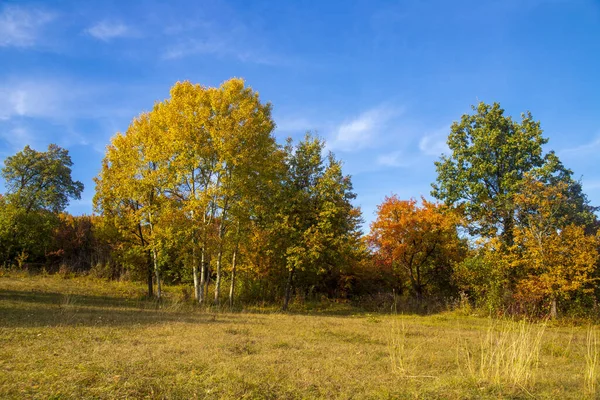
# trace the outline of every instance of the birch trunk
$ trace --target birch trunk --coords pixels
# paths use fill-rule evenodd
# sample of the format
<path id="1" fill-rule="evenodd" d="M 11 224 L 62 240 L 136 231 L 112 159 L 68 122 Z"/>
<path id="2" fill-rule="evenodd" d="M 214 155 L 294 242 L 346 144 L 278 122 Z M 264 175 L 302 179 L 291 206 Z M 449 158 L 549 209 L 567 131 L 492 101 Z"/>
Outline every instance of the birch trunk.
<path id="1" fill-rule="evenodd" d="M 294 267 L 289 270 L 288 280 L 286 286 L 284 301 L 283 308 L 282 306 L 283 311 L 287 311 L 288 309 L 289 302 L 291 297 L 292 286 L 293 280 L 293 276 L 295 268 Z"/>
<path id="2" fill-rule="evenodd" d="M 152 252 L 154 268 L 157 290 L 157 298 L 160 299 L 162 294 L 161 287 L 160 271 L 159 270 L 157 252 L 155 248 L 153 246 Z"/>
<path id="3" fill-rule="evenodd" d="M 154 296 L 153 289 L 153 271 L 151 259 L 151 256 L 148 252 L 147 267 L 147 281 L 148 295 L 150 298 Z"/>
<path id="4" fill-rule="evenodd" d="M 198 288 L 198 295 L 199 293 L 198 300 L 199 304 L 202 304 L 204 300 L 204 290 L 206 278 L 205 256 L 205 246 L 203 245 L 201 249 L 201 253 L 200 280 L 200 284 Z"/>
<path id="5" fill-rule="evenodd" d="M 237 248 L 237 244 L 236 247 L 233 253 L 232 258 L 232 267 L 231 278 L 229 294 L 229 304 L 230 308 L 233 308 L 234 300 L 234 290 L 235 286 L 236 270 L 236 262 Z"/>
<path id="6" fill-rule="evenodd" d="M 556 319 L 558 315 L 557 308 L 557 301 L 556 297 L 553 297 L 551 301 L 551 308 L 550 315 L 551 319 Z"/>
<path id="7" fill-rule="evenodd" d="M 153 273 L 151 257 L 150 253 L 148 251 L 147 264 L 147 280 L 148 296 L 149 298 L 153 297 Z M 144 238 L 142 229 L 141 224 L 138 224 L 138 232 L 142 247 L 145 248 L 146 244 Z"/>
<path id="8" fill-rule="evenodd" d="M 195 300 L 200 303 L 201 301 L 201 292 L 199 282 L 198 272 L 197 257 L 197 232 L 195 222 L 195 214 L 194 210 L 191 210 L 191 220 L 193 225 L 192 232 L 192 264 L 193 276 L 194 290 Z M 192 196 L 195 201 L 196 199 L 196 181 L 195 172 L 193 168 L 191 172 L 192 176 Z"/>
<path id="9" fill-rule="evenodd" d="M 215 283 L 214 304 L 219 305 L 220 290 L 221 278 L 221 270 L 223 247 L 223 243 L 224 223 L 222 219 L 219 228 L 219 245 L 216 264 L 216 279 Z"/>
<path id="10" fill-rule="evenodd" d="M 150 231 L 152 242 L 152 255 L 154 271 L 156 281 L 157 291 L 157 298 L 160 299 L 162 294 L 161 287 L 160 273 L 158 263 L 158 256 L 156 248 L 156 240 L 154 232 L 154 227 L 152 215 L 150 213 L 149 217 L 149 221 Z"/>
<path id="11" fill-rule="evenodd" d="M 200 291 L 197 260 L 196 247 L 195 239 L 194 241 L 192 251 L 192 260 L 193 278 L 194 288 L 195 300 L 199 302 L 201 294 Z"/>

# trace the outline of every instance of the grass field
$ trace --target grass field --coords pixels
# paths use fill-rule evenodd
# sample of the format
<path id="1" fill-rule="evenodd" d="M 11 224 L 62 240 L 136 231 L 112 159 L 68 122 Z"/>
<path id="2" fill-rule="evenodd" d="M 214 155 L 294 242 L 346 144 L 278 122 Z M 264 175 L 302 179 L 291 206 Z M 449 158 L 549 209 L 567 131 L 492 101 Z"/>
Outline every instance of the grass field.
<path id="1" fill-rule="evenodd" d="M 167 298 L 161 305 L 143 298 L 144 287 L 133 283 L 109 282 L 82 277 L 66 279 L 56 276 L 5 274 L 0 277 L 0 398 L 52 398 L 161 398 L 176 399 L 199 398 L 270 398 L 274 399 L 325 398 L 353 399 L 374 398 L 537 398 L 567 399 L 594 398 L 600 393 L 596 386 L 599 372 L 598 337 L 594 327 L 503 321 L 499 321 L 450 313 L 429 316 L 366 314 L 335 303 L 322 306 L 320 311 L 307 312 L 305 307 L 287 314 L 269 310 L 254 309 L 236 313 L 202 310 L 182 300 L 182 288 L 167 288 Z"/>

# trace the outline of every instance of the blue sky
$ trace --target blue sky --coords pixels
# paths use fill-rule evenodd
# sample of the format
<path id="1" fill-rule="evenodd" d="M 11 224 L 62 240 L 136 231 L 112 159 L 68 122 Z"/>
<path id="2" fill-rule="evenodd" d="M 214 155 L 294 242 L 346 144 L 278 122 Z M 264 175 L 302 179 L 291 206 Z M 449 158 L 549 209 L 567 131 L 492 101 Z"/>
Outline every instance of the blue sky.
<path id="1" fill-rule="evenodd" d="M 573 170 L 593 204 L 600 206 L 600 0 L 396 1 L 149 1 L 0 1 L 0 159 L 15 153 L 28 144 L 43 151 L 50 142 L 68 148 L 74 162 L 74 176 L 87 186 L 81 200 L 72 202 L 68 210 L 74 214 L 92 213 L 93 177 L 98 173 L 106 144 L 116 132 L 125 130 L 133 118 L 167 96 L 169 89 L 178 79 L 214 86 L 231 77 L 242 77 L 267 101 L 273 103 L 277 137 L 281 144 L 288 135 L 300 139 L 308 129 L 323 137 L 352 178 L 367 225 L 374 217 L 374 210 L 387 194 L 396 193 L 403 198 L 428 196 L 435 174 L 434 162 L 444 150 L 450 125 L 479 101 L 498 102 L 514 117 L 529 109 L 550 139 L 547 149 L 554 149 L 565 165 Z"/>

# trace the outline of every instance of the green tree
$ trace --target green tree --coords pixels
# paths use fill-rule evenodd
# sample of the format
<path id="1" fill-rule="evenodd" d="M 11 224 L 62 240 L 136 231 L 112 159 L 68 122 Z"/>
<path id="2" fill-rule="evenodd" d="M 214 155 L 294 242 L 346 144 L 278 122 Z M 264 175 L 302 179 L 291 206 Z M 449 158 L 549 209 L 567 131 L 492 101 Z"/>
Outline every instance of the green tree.
<path id="1" fill-rule="evenodd" d="M 294 146 L 288 139 L 286 163 L 288 170 L 283 187 L 279 220 L 278 232 L 285 241 L 285 264 L 287 271 L 283 309 L 287 309 L 295 283 L 303 289 L 315 286 L 349 264 L 359 246 L 359 228 L 361 220 L 360 211 L 350 203 L 356 197 L 353 192 L 350 177 L 342 174 L 341 163 L 330 153 L 325 162 L 322 156 L 324 142 L 307 134 L 304 140 Z"/>
<path id="2" fill-rule="evenodd" d="M 13 262 L 19 254 L 21 263 L 28 258 L 33 261 L 44 261 L 46 253 L 51 247 L 52 231 L 58 222 L 57 214 L 65 209 L 70 199 L 80 199 L 83 186 L 81 182 L 72 180 L 70 168 L 73 164 L 67 150 L 51 143 L 46 152 L 39 152 L 27 146 L 21 151 L 5 160 L 1 173 L 7 189 L 6 195 L 0 200 L 0 246 L 3 250 L 1 255 L 5 264 Z"/>
<path id="3" fill-rule="evenodd" d="M 58 223 L 58 215 L 44 209 L 27 212 L 24 209 L 20 208 L 9 202 L 6 196 L 0 196 L 0 262 L 6 266 L 9 266 L 15 263 L 21 265 L 25 262 L 41 263 L 45 261 L 46 252 L 51 249 L 53 231 Z"/>
<path id="4" fill-rule="evenodd" d="M 84 186 L 81 182 L 72 180 L 71 173 L 72 162 L 67 150 L 51 143 L 46 152 L 39 152 L 27 146 L 20 152 L 6 159 L 2 174 L 7 190 L 7 197 L 10 203 L 28 212 L 34 210 L 43 209 L 57 213 L 65 209 L 70 199 L 80 199 Z"/>
<path id="5" fill-rule="evenodd" d="M 539 122 L 534 121 L 529 112 L 522 114 L 520 123 L 504 115 L 504 111 L 497 102 L 492 105 L 481 103 L 473 109 L 475 114 L 462 116 L 460 121 L 453 123 L 447 143 L 452 154 L 442 156 L 441 160 L 435 163 L 438 176 L 431 195 L 451 205 L 463 206 L 470 234 L 486 237 L 501 235 L 503 244 L 512 245 L 516 221 L 514 200 L 514 195 L 519 192 L 524 175 L 530 173 L 541 181 L 549 183 L 563 181 L 568 183 L 573 201 L 578 202 L 583 213 L 590 217 L 587 202 L 578 185 L 571 177 L 572 173 L 563 166 L 554 152 L 544 153 L 542 148 L 548 141 L 542 134 Z"/>

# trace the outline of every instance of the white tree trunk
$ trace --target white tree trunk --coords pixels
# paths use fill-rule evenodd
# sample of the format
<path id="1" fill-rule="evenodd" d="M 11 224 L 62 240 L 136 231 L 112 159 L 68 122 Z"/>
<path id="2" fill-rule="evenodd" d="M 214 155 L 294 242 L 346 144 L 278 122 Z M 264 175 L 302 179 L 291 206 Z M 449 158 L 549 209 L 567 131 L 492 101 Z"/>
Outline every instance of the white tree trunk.
<path id="1" fill-rule="evenodd" d="M 200 290 L 197 261 L 196 246 L 195 239 L 194 242 L 192 252 L 192 262 L 193 276 L 194 290 L 195 300 L 198 301 L 200 300 L 200 294 L 201 296 Z"/>
<path id="2" fill-rule="evenodd" d="M 232 258 L 232 263 L 231 278 L 229 294 L 229 304 L 230 308 L 232 308 L 234 303 L 234 290 L 235 286 L 236 270 L 236 265 L 237 245 L 236 248 L 233 253 Z"/>
<path id="3" fill-rule="evenodd" d="M 219 305 L 220 292 L 221 276 L 221 269 L 223 250 L 224 222 L 225 221 L 221 220 L 219 228 L 219 245 L 216 264 L 216 279 L 215 283 L 214 304 Z M 221 217 L 224 218 L 224 213 Z"/>
<path id="4" fill-rule="evenodd" d="M 158 263 L 157 251 L 153 246 L 152 250 L 154 269 L 157 288 L 157 298 L 161 298 L 162 291 L 161 290 L 161 284 L 160 273 Z"/>
<path id="5" fill-rule="evenodd" d="M 204 300 L 204 290 L 206 278 L 205 256 L 205 248 L 204 243 L 201 249 L 201 259 L 200 264 L 201 262 L 200 271 L 200 284 L 198 288 L 198 301 L 201 305 L 202 304 Z"/>

